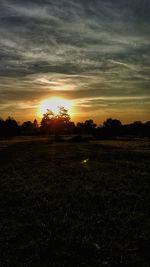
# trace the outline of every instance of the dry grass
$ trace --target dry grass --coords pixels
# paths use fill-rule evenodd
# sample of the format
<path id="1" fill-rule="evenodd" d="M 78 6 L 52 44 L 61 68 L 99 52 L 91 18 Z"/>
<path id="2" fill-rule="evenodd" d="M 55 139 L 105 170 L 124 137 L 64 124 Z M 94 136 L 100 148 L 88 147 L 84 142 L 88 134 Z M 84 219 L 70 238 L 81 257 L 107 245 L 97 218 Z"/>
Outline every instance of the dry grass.
<path id="1" fill-rule="evenodd" d="M 0 229 L 0 245 L 1 249 L 0 266 L 56 266 L 135 266 L 144 267 L 150 264 L 149 248 L 150 240 L 150 219 L 149 215 L 150 205 L 150 168 L 149 164 L 150 154 L 150 141 L 146 140 L 122 141 L 104 141 L 84 143 L 50 143 L 45 139 L 36 139 L 30 138 L 30 140 L 17 140 L 0 149 L 0 212 L 1 216 Z"/>

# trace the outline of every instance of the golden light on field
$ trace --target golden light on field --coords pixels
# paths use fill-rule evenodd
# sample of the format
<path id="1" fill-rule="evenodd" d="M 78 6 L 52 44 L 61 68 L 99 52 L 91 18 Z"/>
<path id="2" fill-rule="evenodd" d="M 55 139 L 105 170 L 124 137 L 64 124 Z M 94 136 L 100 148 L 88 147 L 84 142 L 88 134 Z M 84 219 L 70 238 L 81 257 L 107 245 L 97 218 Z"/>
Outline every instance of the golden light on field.
<path id="1" fill-rule="evenodd" d="M 59 110 L 59 107 L 62 106 L 66 109 L 68 110 L 69 115 L 71 115 L 72 104 L 71 100 L 68 100 L 63 98 L 55 97 L 56 98 L 51 98 L 43 100 L 40 105 L 38 110 L 38 114 L 41 118 L 43 114 L 47 112 L 48 109 L 52 111 L 55 114 L 57 114 Z"/>

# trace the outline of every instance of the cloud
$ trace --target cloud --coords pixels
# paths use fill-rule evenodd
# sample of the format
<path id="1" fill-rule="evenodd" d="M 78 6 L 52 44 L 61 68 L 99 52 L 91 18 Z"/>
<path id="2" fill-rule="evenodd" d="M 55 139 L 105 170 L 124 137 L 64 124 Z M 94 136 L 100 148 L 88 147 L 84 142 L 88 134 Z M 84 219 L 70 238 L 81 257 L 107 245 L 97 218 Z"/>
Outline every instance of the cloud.
<path id="1" fill-rule="evenodd" d="M 8 103 L 13 106 L 14 101 L 17 101 L 19 110 L 19 100 L 25 107 L 27 102 L 32 101 L 33 105 L 45 97 L 57 94 L 74 100 L 87 98 L 90 102 L 91 97 L 103 97 L 103 108 L 110 106 L 121 108 L 121 97 L 125 104 L 129 101 L 131 106 L 135 106 L 134 103 L 140 103 L 138 98 L 144 99 L 141 105 L 147 109 L 148 101 L 147 103 L 145 97 L 149 97 L 149 88 L 150 54 L 149 45 L 150 41 L 149 37 L 150 31 L 149 25 L 150 19 L 149 15 L 150 3 L 148 0 L 127 1 L 119 0 L 115 1 L 109 0 L 96 0 L 92 1 L 72 0 L 48 0 L 27 1 L 11 0 L 2 0 L 0 4 L 0 72 L 0 103 L 6 108 Z M 93 99 L 92 105 L 94 110 L 98 108 L 96 100 Z M 118 99 L 115 105 L 109 100 L 113 98 Z M 89 103 L 83 103 L 85 109 L 89 107 Z"/>

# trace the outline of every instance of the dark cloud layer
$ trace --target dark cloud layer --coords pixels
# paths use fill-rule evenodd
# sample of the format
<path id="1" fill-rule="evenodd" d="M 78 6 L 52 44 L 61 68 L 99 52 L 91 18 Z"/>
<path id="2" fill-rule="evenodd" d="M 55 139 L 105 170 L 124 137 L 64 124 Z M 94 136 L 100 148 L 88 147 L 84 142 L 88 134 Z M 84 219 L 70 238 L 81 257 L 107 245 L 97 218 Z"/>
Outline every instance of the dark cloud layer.
<path id="1" fill-rule="evenodd" d="M 46 97 L 60 95 L 74 100 L 81 116 L 90 110 L 90 116 L 96 117 L 96 113 L 104 117 L 103 111 L 109 110 L 106 115 L 112 114 L 117 116 L 122 107 L 128 111 L 127 117 L 131 114 L 131 118 L 127 120 L 132 120 L 132 115 L 130 111 L 141 111 L 141 119 L 145 120 L 149 119 L 149 112 L 150 94 L 149 90 L 150 80 L 149 76 L 150 68 L 150 51 L 149 47 L 150 43 L 150 0 L 90 0 L 86 1 L 82 0 L 35 0 L 37 1 L 29 0 L 1 0 L 0 5 L 0 110 L 2 115 L 12 111 L 15 116 L 15 105 L 17 114 L 22 106 L 32 109 L 33 113 L 41 100 Z M 82 110 L 78 107 L 82 105 Z"/>

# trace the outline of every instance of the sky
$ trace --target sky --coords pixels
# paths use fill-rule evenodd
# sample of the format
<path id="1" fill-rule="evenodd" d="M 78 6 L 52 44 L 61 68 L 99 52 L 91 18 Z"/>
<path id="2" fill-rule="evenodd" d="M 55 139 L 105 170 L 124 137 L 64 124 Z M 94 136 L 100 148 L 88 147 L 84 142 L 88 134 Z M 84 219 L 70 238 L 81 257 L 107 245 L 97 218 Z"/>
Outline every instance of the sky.
<path id="1" fill-rule="evenodd" d="M 72 115 L 72 119 L 76 121 L 83 121 L 88 118 L 92 118 L 97 122 L 101 122 L 110 117 L 119 119 L 125 123 L 139 120 L 144 121 L 150 120 L 150 0 L 54 0 L 0 0 L 0 117 L 5 118 L 10 115 L 20 121 L 37 118 L 38 114 L 37 111 L 41 102 L 45 99 L 53 97 L 62 97 L 72 101 L 74 108 Z"/>

